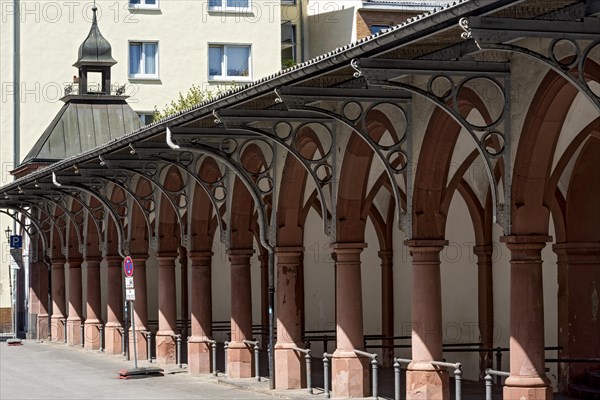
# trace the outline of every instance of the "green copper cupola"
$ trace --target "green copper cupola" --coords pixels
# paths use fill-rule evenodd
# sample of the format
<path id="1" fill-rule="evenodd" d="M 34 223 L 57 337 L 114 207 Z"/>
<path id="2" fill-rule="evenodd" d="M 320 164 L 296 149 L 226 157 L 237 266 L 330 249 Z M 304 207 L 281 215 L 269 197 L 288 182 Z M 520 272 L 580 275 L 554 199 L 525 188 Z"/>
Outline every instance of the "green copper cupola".
<path id="1" fill-rule="evenodd" d="M 111 80 L 111 67 L 117 63 L 112 57 L 112 49 L 110 43 L 102 35 L 99 29 L 97 21 L 97 7 L 92 7 L 93 15 L 92 25 L 87 37 L 79 47 L 78 60 L 73 66 L 79 69 L 79 94 L 88 94 L 88 73 L 101 73 L 101 94 L 110 94 Z"/>

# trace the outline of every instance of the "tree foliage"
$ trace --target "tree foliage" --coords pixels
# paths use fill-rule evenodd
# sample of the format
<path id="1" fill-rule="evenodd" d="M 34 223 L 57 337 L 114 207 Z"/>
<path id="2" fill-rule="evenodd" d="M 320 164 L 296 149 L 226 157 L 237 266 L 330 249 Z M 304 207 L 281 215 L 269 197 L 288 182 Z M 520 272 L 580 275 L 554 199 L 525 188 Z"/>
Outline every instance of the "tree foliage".
<path id="1" fill-rule="evenodd" d="M 179 93 L 177 100 L 173 100 L 168 104 L 166 104 L 160 111 L 156 105 L 152 121 L 156 121 L 190 108 L 202 102 L 213 100 L 236 85 L 230 84 L 226 86 L 217 86 L 210 88 L 204 89 L 197 85 L 193 85 L 185 94 Z"/>

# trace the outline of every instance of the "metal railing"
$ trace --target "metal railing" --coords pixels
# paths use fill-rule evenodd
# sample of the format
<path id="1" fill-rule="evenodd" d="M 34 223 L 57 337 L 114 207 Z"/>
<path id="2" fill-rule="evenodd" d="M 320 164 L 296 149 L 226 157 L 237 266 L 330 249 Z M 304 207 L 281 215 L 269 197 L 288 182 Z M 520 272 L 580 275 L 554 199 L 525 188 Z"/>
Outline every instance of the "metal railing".
<path id="1" fill-rule="evenodd" d="M 147 361 L 152 364 L 152 347 L 153 349 L 152 342 L 152 333 L 149 329 L 145 331 L 141 331 L 142 334 L 146 337 L 147 345 Z"/>
<path id="2" fill-rule="evenodd" d="M 394 400 L 401 400 L 401 364 L 405 364 L 408 365 L 413 361 L 409 359 L 398 358 L 394 358 L 394 362 L 393 366 L 394 370 Z"/>
<path id="3" fill-rule="evenodd" d="M 377 359 L 378 355 L 375 353 L 369 353 L 361 350 L 353 349 L 356 355 L 366 357 L 371 359 L 371 368 L 372 372 L 371 376 L 372 380 L 372 398 L 377 400 L 378 396 L 378 363 Z"/>
<path id="4" fill-rule="evenodd" d="M 333 356 L 333 354 L 328 353 L 324 352 L 323 355 L 323 359 L 324 381 L 324 393 L 326 398 L 330 398 L 330 384 L 329 369 L 330 360 Z"/>
<path id="5" fill-rule="evenodd" d="M 105 344 L 105 337 L 104 332 L 105 334 L 105 328 L 104 324 L 100 324 L 99 329 L 100 333 L 100 339 L 99 337 L 100 343 L 100 352 L 104 352 Z"/>
<path id="6" fill-rule="evenodd" d="M 312 379 L 311 356 L 311 350 L 309 349 L 303 349 L 298 347 L 294 347 L 292 350 L 305 354 L 304 359 L 305 357 L 306 375 L 307 390 L 309 394 L 313 394 Z"/>
<path id="7" fill-rule="evenodd" d="M 500 379 L 508 377 L 510 374 L 507 372 L 494 370 L 489 368 L 485 370 L 485 400 L 493 400 L 493 375 Z"/>
<path id="8" fill-rule="evenodd" d="M 253 346 L 254 350 L 255 376 L 256 380 L 260 382 L 260 377 L 259 368 L 260 362 L 259 358 L 260 342 L 256 340 L 257 341 L 249 340 L 242 340 L 243 343 L 247 345 Z"/>
<path id="9" fill-rule="evenodd" d="M 224 373 L 227 377 L 228 375 L 228 367 L 227 369 L 228 363 L 228 353 L 229 341 L 224 341 Z"/>
<path id="10" fill-rule="evenodd" d="M 67 325 L 67 321 L 66 319 L 62 319 L 60 320 L 63 326 L 63 330 L 64 342 L 66 344 L 68 339 L 67 338 L 68 332 Z"/>
<path id="11" fill-rule="evenodd" d="M 455 400 L 462 400 L 462 363 L 452 363 L 436 361 L 430 361 L 431 364 L 437 366 L 445 368 L 454 368 L 453 374 L 455 381 Z"/>
<path id="12" fill-rule="evenodd" d="M 80 325 L 80 334 L 81 346 L 82 348 L 85 347 L 85 327 L 83 322 L 81 322 Z"/>

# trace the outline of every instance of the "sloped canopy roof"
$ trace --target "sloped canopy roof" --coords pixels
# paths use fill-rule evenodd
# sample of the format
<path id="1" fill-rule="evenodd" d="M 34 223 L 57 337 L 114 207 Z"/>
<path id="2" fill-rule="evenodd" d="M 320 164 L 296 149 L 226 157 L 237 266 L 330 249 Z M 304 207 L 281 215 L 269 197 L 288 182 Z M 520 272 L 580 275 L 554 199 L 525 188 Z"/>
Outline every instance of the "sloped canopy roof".
<path id="1" fill-rule="evenodd" d="M 125 101 L 126 96 L 88 96 L 79 96 L 67 101 L 22 162 L 22 164 L 33 162 L 52 162 L 75 156 L 94 148 L 103 145 L 132 131 L 139 129 L 142 125 L 141 119 Z"/>

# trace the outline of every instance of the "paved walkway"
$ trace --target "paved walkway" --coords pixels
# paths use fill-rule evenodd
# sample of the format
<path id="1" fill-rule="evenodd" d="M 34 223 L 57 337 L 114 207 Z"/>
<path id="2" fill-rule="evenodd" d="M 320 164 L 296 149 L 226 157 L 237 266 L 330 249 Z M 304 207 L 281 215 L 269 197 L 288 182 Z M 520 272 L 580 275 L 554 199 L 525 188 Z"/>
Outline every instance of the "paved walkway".
<path id="1" fill-rule="evenodd" d="M 117 378 L 117 373 L 120 369 L 133 367 L 133 361 L 127 361 L 121 356 L 111 356 L 98 352 L 93 352 L 60 344 L 36 343 L 32 341 L 23 341 L 24 345 L 10 347 L 5 343 L 0 343 L 0 400 L 25 399 L 59 399 L 63 400 L 76 399 L 191 399 L 305 399 L 318 400 L 326 398 L 320 389 L 315 389 L 314 395 L 307 395 L 306 390 L 290 391 L 269 391 L 267 381 L 257 382 L 253 379 L 229 380 L 225 377 L 216 378 L 211 376 L 195 377 L 176 367 L 167 370 L 165 376 L 150 377 L 142 379 L 122 380 Z M 380 373 L 380 399 L 393 398 L 393 374 L 391 369 L 383 369 Z M 484 398 L 482 383 L 463 381 L 463 400 L 480 400 Z M 313 362 L 313 382 L 315 387 L 323 387 L 322 366 L 317 358 Z M 261 365 L 261 375 L 268 375 L 266 365 Z M 498 391 L 494 396 L 494 400 L 502 398 Z M 567 400 L 567 397 L 557 396 L 555 400 Z M 454 391 L 454 383 L 451 379 L 450 390 Z M 143 361 L 140 366 L 153 365 Z"/>

